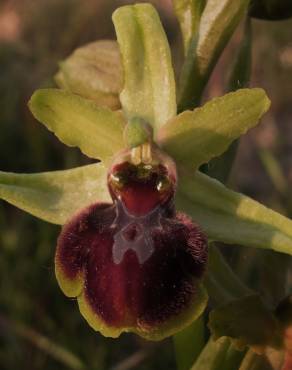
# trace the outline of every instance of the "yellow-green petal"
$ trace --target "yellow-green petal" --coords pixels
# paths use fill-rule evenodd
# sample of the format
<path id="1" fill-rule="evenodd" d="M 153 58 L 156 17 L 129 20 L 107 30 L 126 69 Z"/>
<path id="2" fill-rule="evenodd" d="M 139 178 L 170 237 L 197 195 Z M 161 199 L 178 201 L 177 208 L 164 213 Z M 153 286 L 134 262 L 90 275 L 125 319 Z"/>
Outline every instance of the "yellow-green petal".
<path id="1" fill-rule="evenodd" d="M 67 91 L 56 89 L 42 89 L 36 91 L 32 96 L 29 102 L 29 107 L 36 119 L 43 123 L 49 130 L 54 132 L 59 139 L 68 146 L 79 147 L 83 153 L 92 158 L 100 159 L 104 161 L 109 161 L 115 153 L 123 148 L 123 131 L 125 123 L 121 112 L 114 112 L 106 108 L 99 107 L 93 102 L 71 93 Z"/>
<path id="2" fill-rule="evenodd" d="M 192 111 L 186 111 L 169 121 L 159 132 L 158 139 L 160 144 L 166 152 L 179 162 L 190 168 L 198 168 L 201 164 L 206 163 L 211 159 L 218 156 L 227 150 L 228 146 L 237 138 L 246 133 L 247 130 L 255 126 L 264 113 L 269 109 L 270 102 L 264 91 L 258 87 L 253 89 L 243 89 L 232 92 L 218 98 L 214 98 L 203 106 Z"/>

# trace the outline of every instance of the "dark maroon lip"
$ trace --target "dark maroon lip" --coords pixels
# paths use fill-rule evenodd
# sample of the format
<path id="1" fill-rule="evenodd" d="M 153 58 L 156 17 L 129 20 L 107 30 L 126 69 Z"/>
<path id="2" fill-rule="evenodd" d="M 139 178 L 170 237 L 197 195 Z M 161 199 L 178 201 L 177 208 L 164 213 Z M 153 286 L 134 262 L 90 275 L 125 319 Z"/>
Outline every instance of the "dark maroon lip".
<path id="1" fill-rule="evenodd" d="M 207 258 L 207 239 L 198 226 L 186 216 L 175 212 L 174 199 L 176 184 L 175 170 L 170 170 L 168 166 L 158 162 L 152 165 L 134 165 L 127 160 L 111 167 L 108 178 L 108 185 L 114 204 L 94 204 L 85 209 L 65 225 L 58 240 L 56 262 L 65 277 L 70 280 L 77 279 L 80 274 L 84 278 L 83 294 L 91 308 L 106 325 L 118 327 L 139 327 L 149 328 L 159 325 L 181 312 L 189 303 L 197 291 L 197 285 L 205 270 Z"/>
<path id="2" fill-rule="evenodd" d="M 207 243 L 206 238 L 197 225 L 193 224 L 187 217 L 180 214 L 166 217 L 163 207 L 158 207 L 146 216 L 136 217 L 128 214 L 126 210 L 115 203 L 114 208 L 110 203 L 106 206 L 97 204 L 91 206 L 72 219 L 63 229 L 58 241 L 56 262 L 69 279 L 74 279 L 81 271 L 84 278 L 84 293 L 87 301 L 93 311 L 109 326 L 127 327 L 139 324 L 146 327 L 152 327 L 163 323 L 172 317 L 179 314 L 188 304 L 197 290 L 196 281 L 202 278 L 206 266 L 207 256 Z"/>

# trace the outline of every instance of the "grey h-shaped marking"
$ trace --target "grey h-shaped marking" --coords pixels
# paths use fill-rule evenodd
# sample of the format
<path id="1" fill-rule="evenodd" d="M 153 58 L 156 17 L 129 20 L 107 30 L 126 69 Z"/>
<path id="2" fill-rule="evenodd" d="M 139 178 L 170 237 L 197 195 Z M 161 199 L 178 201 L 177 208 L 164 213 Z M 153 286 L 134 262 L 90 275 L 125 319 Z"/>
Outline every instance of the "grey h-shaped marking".
<path id="1" fill-rule="evenodd" d="M 120 229 L 114 236 L 114 241 L 112 253 L 113 253 L 113 260 L 116 265 L 122 262 L 124 255 L 128 250 L 132 250 L 136 253 L 139 263 L 142 264 L 151 256 L 154 251 L 153 241 L 151 235 L 151 230 L 157 227 L 161 227 L 160 221 L 161 217 L 161 210 L 159 205 L 146 215 L 141 216 L 137 216 L 130 214 L 121 201 L 117 199 L 116 206 L 117 214 L 112 226 Z M 126 237 L 126 233 L 131 227 L 135 228 L 135 235 L 131 241 Z"/>

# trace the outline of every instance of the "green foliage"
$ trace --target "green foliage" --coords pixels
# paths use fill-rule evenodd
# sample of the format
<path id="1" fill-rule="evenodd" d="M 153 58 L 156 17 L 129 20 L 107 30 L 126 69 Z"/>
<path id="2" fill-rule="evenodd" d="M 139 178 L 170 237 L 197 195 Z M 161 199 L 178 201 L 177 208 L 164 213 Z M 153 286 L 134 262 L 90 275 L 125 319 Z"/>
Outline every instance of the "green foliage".
<path id="1" fill-rule="evenodd" d="M 206 0 L 173 0 L 174 10 L 180 24 L 184 45 L 184 50 L 185 54 L 187 54 L 190 44 L 196 35 L 197 37 L 197 32 L 199 27 L 201 15 L 206 4 Z"/>
<path id="2" fill-rule="evenodd" d="M 208 325 L 215 340 L 221 337 L 228 337 L 234 340 L 234 344 L 240 347 L 247 345 L 255 349 L 264 350 L 266 346 L 272 346 L 279 347 L 281 344 L 281 334 L 279 329 L 279 325 L 276 318 L 270 310 L 266 307 L 258 294 L 252 294 L 225 304 L 221 305 L 211 312 L 209 316 L 209 323 Z"/>
<path id="3" fill-rule="evenodd" d="M 252 247 L 270 249 L 280 252 L 292 255 L 292 221 L 287 218 L 244 195 L 230 190 L 216 180 L 200 172 L 193 174 L 181 170 L 180 177 L 180 187 L 177 198 L 177 207 L 190 215 L 198 222 L 211 240 L 221 241 L 228 244 L 238 244 Z"/>
<path id="4" fill-rule="evenodd" d="M 208 266 L 209 272 L 206 278 L 205 283 L 207 290 L 209 294 L 212 298 L 216 305 L 220 305 L 253 293 L 253 291 L 249 289 L 239 277 L 233 270 L 228 262 L 221 252 L 216 243 L 209 243 L 209 255 Z"/>
<path id="5" fill-rule="evenodd" d="M 178 99 L 179 103 L 178 112 L 197 106 L 200 100 L 201 95 L 211 73 L 213 68 L 221 53 L 234 31 L 246 11 L 249 0 L 240 0 L 236 1 L 230 0 L 208 0 L 201 17 L 198 33 L 198 38 L 191 44 L 181 73 L 179 95 Z"/>
<path id="6" fill-rule="evenodd" d="M 204 320 L 202 315 L 190 325 L 188 327 L 174 335 L 173 339 L 176 355 L 178 370 L 188 370 L 197 358 L 204 347 L 205 343 L 205 327 Z"/>
<path id="7" fill-rule="evenodd" d="M 242 361 L 240 365 L 239 370 L 274 370 L 275 368 L 279 368 L 282 366 L 281 363 L 282 361 L 279 362 L 277 358 L 277 352 L 276 355 L 272 353 L 272 356 L 276 357 L 276 362 L 274 357 L 272 361 L 274 366 L 272 368 L 272 363 L 270 363 L 268 359 L 264 356 L 256 353 L 252 350 L 249 350 L 246 354 Z"/>
<path id="8" fill-rule="evenodd" d="M 113 19 L 121 52 L 122 60 L 124 71 L 124 88 L 120 95 L 121 104 L 128 118 L 139 117 L 150 123 L 153 127 L 155 135 L 160 127 L 176 114 L 176 103 L 175 84 L 170 51 L 166 36 L 157 13 L 151 4 L 138 4 L 133 6 L 127 6 L 117 9 L 113 15 Z"/>
<path id="9" fill-rule="evenodd" d="M 211 337 L 208 342 L 202 351 L 199 357 L 191 368 L 190 370 L 217 370 L 221 369 L 228 370 L 232 370 L 237 369 L 244 354 L 244 352 L 237 351 L 227 337 L 223 337 L 216 341 L 214 341 Z"/>

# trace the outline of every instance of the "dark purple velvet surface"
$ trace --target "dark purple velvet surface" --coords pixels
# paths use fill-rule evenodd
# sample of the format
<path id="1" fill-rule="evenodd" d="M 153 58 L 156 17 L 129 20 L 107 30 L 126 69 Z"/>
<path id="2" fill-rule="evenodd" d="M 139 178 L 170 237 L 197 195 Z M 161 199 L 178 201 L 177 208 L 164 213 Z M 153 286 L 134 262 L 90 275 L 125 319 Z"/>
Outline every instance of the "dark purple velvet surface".
<path id="1" fill-rule="evenodd" d="M 158 173 L 147 175 L 143 180 L 131 177 L 127 184 L 119 187 L 118 191 L 112 186 L 114 204 L 96 204 L 89 207 L 73 218 L 63 229 L 58 241 L 58 264 L 67 278 L 74 278 L 79 271 L 83 271 L 85 279 L 85 295 L 90 306 L 109 326 L 134 326 L 138 324 L 144 326 L 152 326 L 162 323 L 182 310 L 196 291 L 195 278 L 201 278 L 206 266 L 207 254 L 207 241 L 200 228 L 184 215 L 174 213 L 173 204 L 174 185 L 171 180 L 163 189 L 164 193 L 159 193 L 156 186 L 160 180 L 161 166 Z"/>

